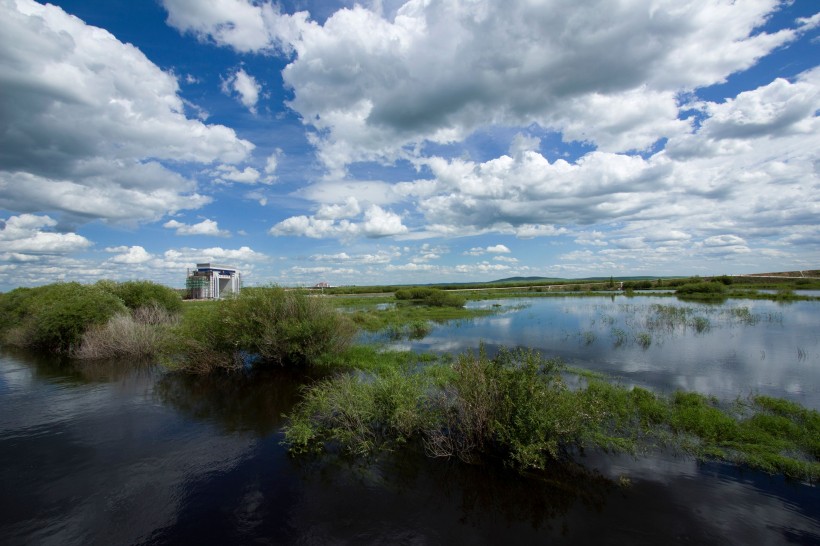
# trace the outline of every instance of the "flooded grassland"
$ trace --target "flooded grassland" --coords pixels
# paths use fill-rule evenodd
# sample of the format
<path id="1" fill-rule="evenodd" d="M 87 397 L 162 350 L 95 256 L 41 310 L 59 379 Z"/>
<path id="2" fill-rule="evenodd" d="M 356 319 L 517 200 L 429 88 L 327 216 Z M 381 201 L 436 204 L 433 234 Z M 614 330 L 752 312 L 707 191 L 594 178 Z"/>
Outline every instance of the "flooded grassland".
<path id="1" fill-rule="evenodd" d="M 389 543 L 562 544 L 692 542 L 703 544 L 748 543 L 820 543 L 820 494 L 816 485 L 717 460 L 707 462 L 662 444 L 647 452 L 611 454 L 597 449 L 572 454 L 577 464 L 557 464 L 523 472 L 490 459 L 429 458 L 423 444 L 410 442 L 356 458 L 332 443 L 318 453 L 290 455 L 284 433 L 308 386 L 330 379 L 321 369 L 309 374 L 277 369 L 254 369 L 198 375 L 171 373 L 150 363 L 136 368 L 131 362 L 77 363 L 6 351 L 0 355 L 0 475 L 0 542 L 7 544 L 73 544 L 264 543 L 272 544 Z M 820 303 L 732 299 L 720 304 L 682 302 L 670 297 L 602 297 L 499 300 L 467 303 L 481 311 L 480 316 L 424 322 L 415 331 L 398 328 L 366 337 L 372 346 L 360 357 L 378 360 L 379 350 L 407 349 L 424 356 L 402 358 L 402 367 L 418 370 L 456 361 L 459 354 L 483 347 L 490 359 L 502 347 L 527 347 L 582 373 L 561 375 L 572 391 L 571 377 L 605 377 L 607 382 L 671 398 L 678 389 L 713 398 L 721 405 L 752 396 L 774 397 L 820 410 Z"/>

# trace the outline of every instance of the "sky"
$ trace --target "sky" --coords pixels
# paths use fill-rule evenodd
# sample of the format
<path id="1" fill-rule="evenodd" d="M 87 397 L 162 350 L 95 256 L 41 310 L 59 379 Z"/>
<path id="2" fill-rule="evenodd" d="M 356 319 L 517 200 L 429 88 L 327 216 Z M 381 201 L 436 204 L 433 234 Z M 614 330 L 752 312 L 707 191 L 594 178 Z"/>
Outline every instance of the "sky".
<path id="1" fill-rule="evenodd" d="M 28 0 L 0 0 L 0 291 L 61 281 L 148 280 L 183 288 L 187 270 L 204 261 L 239 267 L 246 285 L 357 285 L 487 281 L 516 276 L 552 277 L 706 275 L 820 269 L 820 3 L 813 0 L 589 0 L 362 0 L 358 2 L 315 0 L 60 0 L 47 5 Z"/>

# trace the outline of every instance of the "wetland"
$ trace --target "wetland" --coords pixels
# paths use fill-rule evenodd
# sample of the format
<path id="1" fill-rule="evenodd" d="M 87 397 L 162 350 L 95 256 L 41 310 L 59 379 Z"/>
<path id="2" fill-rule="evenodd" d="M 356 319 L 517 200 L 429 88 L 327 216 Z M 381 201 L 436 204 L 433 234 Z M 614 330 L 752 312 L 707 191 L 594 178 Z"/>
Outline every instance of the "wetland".
<path id="1" fill-rule="evenodd" d="M 550 376 L 572 395 L 596 383 L 668 401 L 694 396 L 709 403 L 701 408 L 728 408 L 757 399 L 768 405 L 765 418 L 784 412 L 820 410 L 820 302 L 731 299 L 717 303 L 682 301 L 667 295 L 628 296 L 616 294 L 474 300 L 454 316 L 439 308 L 429 320 L 416 308 L 405 320 L 370 318 L 371 330 L 360 333 L 359 343 L 312 367 L 250 366 L 204 373 L 180 373 L 149 359 L 138 364 L 128 359 L 80 361 L 67 356 L 40 356 L 6 347 L 0 355 L 0 467 L 5 490 L 0 499 L 0 536 L 5 544 L 82 544 L 253 543 L 288 544 L 369 543 L 617 543 L 820 543 L 820 495 L 816 484 L 719 457 L 704 456 L 656 438 L 634 450 L 566 449 L 542 466 L 505 464 L 497 448 L 484 457 L 430 457 L 429 446 L 408 434 L 404 441 L 351 453 L 338 438 L 322 442 L 322 448 L 295 455 L 287 436 L 300 410 L 317 386 L 349 376 L 371 385 L 397 369 L 418 377 L 428 373 L 434 386 L 450 379 L 436 367 L 453 368 L 466 353 L 488 362 L 507 352 L 528 351 L 536 364 L 557 363 Z M 371 300 L 376 313 L 393 313 L 396 304 L 386 297 Z M 526 385 L 511 376 L 503 376 L 508 392 Z"/>

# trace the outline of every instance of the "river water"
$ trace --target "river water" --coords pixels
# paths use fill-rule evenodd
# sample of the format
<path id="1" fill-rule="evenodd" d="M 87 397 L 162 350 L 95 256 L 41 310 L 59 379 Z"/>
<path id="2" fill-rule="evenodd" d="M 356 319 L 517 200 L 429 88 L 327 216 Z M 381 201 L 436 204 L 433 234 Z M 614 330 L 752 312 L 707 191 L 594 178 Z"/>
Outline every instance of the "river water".
<path id="1" fill-rule="evenodd" d="M 0 356 L 0 544 L 545 544 L 646 544 L 673 543 L 720 544 L 820 544 L 820 492 L 817 487 L 717 463 L 700 464 L 686 457 L 660 453 L 638 459 L 590 454 L 580 460 L 586 470 L 562 467 L 543 475 L 522 477 L 497 468 L 428 459 L 411 448 L 363 462 L 333 456 L 291 458 L 281 444 L 281 428 L 306 378 L 279 370 L 203 377 L 166 374 L 156 368 L 117 363 L 78 366 L 4 351 Z M 816 408 L 820 354 L 816 339 L 820 303 L 796 303 L 785 307 L 767 302 L 731 303 L 697 312 L 710 322 L 708 330 L 650 322 L 653 303 L 685 305 L 670 298 L 601 299 L 530 300 L 492 317 L 440 327 L 415 344 L 425 347 L 475 347 L 480 339 L 490 346 L 528 344 L 556 354 L 571 363 L 605 371 L 624 380 L 661 389 L 690 386 L 722 396 L 754 391 L 785 395 Z M 688 348 L 691 344 L 706 346 L 710 361 L 701 365 Z M 738 304 L 750 312 L 725 312 Z M 641 342 L 640 333 L 650 333 L 651 343 Z"/>

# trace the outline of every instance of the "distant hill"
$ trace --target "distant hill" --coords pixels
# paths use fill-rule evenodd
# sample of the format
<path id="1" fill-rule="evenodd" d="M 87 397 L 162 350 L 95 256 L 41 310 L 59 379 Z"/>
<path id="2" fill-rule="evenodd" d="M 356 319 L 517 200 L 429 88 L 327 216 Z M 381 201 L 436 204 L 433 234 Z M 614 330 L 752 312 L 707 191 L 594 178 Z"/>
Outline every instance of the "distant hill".
<path id="1" fill-rule="evenodd" d="M 776 272 L 770 273 L 759 273 L 743 275 L 740 276 L 755 277 L 776 277 L 799 278 L 808 278 L 812 277 L 815 278 L 820 277 L 820 270 L 805 270 L 801 271 Z"/>
<path id="2" fill-rule="evenodd" d="M 512 277 L 491 281 L 490 284 L 495 283 L 510 283 L 533 282 L 574 282 L 578 281 L 587 282 L 601 282 L 608 281 L 610 277 L 565 278 L 553 278 L 532 276 L 530 277 Z M 619 281 L 642 280 L 654 280 L 660 278 L 672 278 L 670 277 L 646 276 L 612 276 Z"/>
<path id="3" fill-rule="evenodd" d="M 569 282 L 604 282 L 609 280 L 610 276 L 602 277 L 568 278 L 559 278 L 532 276 L 522 277 L 511 277 L 492 281 L 487 284 L 522 283 Z M 740 277 L 768 277 L 797 278 L 820 278 L 820 270 L 805 270 L 801 271 L 795 271 L 762 273 L 746 274 L 733 276 Z M 634 281 L 678 278 L 685 277 L 685 275 L 678 276 L 613 276 L 613 278 L 619 281 Z M 705 278 L 709 278 L 708 274 Z"/>

